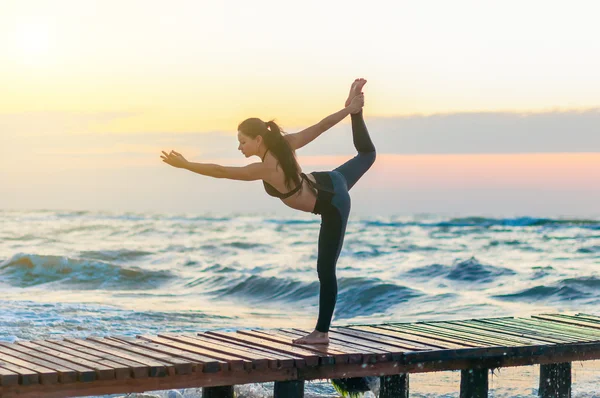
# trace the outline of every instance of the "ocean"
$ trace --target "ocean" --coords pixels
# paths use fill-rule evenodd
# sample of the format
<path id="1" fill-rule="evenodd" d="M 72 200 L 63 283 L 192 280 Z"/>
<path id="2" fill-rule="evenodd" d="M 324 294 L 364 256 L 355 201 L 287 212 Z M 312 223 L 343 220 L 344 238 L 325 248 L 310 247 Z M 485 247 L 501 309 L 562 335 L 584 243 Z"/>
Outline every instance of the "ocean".
<path id="1" fill-rule="evenodd" d="M 166 332 L 194 332 L 219 329 L 294 327 L 313 328 L 317 318 L 319 285 L 316 270 L 317 246 L 321 218 L 308 213 L 288 218 L 263 214 L 177 214 L 75 211 L 4 211 L 0 213 L 0 340 L 10 342 L 43 338 L 151 334 Z M 600 312 L 600 219 L 447 217 L 428 214 L 391 217 L 350 217 L 344 244 L 337 266 L 338 298 L 332 326 L 360 323 L 404 322 L 500 316 L 525 316 L 542 312 Z M 537 380 L 532 380 L 529 385 L 516 392 L 514 385 L 490 389 L 494 397 L 536 397 Z M 575 377 L 574 396 L 595 396 L 600 377 Z M 306 397 L 337 397 L 334 388 L 326 381 L 306 383 Z M 456 392 L 436 392 L 411 380 L 411 397 L 458 397 L 458 387 L 448 389 Z M 239 397 L 268 397 L 271 391 L 268 384 L 240 386 Z M 200 397 L 199 389 L 153 392 L 160 397 Z M 433 376 L 417 376 L 433 385 Z"/>

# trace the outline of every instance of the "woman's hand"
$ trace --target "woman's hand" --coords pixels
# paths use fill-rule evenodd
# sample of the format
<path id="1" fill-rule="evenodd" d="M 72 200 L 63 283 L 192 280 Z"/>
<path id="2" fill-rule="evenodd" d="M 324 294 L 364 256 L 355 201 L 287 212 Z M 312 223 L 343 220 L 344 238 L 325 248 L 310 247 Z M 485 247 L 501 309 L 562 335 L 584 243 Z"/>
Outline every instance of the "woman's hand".
<path id="1" fill-rule="evenodd" d="M 163 155 L 160 156 L 164 162 L 174 167 L 179 168 L 186 168 L 189 163 L 182 155 L 177 152 L 172 150 L 168 155 L 166 152 L 162 151 Z"/>

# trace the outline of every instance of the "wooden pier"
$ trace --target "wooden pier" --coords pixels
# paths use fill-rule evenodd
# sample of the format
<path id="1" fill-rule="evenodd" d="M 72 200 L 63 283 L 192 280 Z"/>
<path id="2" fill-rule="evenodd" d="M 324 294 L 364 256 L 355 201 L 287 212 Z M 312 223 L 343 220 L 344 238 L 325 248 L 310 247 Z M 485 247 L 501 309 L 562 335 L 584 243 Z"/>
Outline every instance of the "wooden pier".
<path id="1" fill-rule="evenodd" d="M 156 335 L 143 335 L 132 338 L 119 336 L 59 339 L 0 343 L 0 397 L 68 397 L 201 387 L 205 398 L 233 398 L 233 386 L 237 384 L 275 382 L 274 398 L 303 398 L 305 380 L 375 376 L 381 379 L 380 398 L 408 397 L 409 373 L 451 370 L 461 370 L 460 398 L 487 397 L 489 369 L 541 364 L 539 392 L 542 397 L 571 397 L 571 362 L 600 359 L 600 316 L 588 315 L 541 314 L 525 318 L 504 317 L 467 320 L 344 326 L 332 328 L 330 332 L 331 343 L 327 346 L 292 345 L 291 340 L 309 331 L 297 329 L 242 330 L 234 332 L 210 331 L 194 334 L 169 333 Z"/>

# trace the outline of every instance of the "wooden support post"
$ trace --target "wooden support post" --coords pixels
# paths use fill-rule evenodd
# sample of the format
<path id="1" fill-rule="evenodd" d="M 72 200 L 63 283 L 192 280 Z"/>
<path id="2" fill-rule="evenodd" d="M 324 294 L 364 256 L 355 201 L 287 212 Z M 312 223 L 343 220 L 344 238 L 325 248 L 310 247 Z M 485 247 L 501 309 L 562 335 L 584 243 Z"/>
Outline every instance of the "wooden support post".
<path id="1" fill-rule="evenodd" d="M 488 369 L 478 369 L 472 368 L 470 369 L 465 369 L 461 370 L 460 398 L 488 398 Z"/>
<path id="2" fill-rule="evenodd" d="M 543 398 L 571 398 L 571 365 L 570 361 L 565 363 L 551 364 L 540 365 L 540 373 L 539 396 Z"/>
<path id="3" fill-rule="evenodd" d="M 294 380 L 281 382 L 276 381 L 274 387 L 274 398 L 304 398 L 304 380 Z"/>
<path id="4" fill-rule="evenodd" d="M 216 387 L 202 387 L 202 398 L 234 398 L 234 390 L 233 386 L 220 386 Z"/>
<path id="5" fill-rule="evenodd" d="M 409 374 L 397 374 L 399 375 L 380 376 L 380 389 L 379 398 L 409 398 Z"/>

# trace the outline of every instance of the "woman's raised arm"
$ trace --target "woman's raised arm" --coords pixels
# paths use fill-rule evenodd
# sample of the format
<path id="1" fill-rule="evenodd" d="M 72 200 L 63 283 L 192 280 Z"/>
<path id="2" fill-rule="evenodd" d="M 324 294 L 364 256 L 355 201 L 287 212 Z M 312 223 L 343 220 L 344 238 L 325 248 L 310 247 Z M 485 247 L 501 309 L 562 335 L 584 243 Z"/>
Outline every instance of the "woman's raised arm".
<path id="1" fill-rule="evenodd" d="M 172 151 L 168 154 L 163 151 L 161 157 L 164 162 L 176 168 L 182 168 L 193 172 L 199 174 L 216 178 L 224 178 L 236 180 L 250 181 L 262 179 L 267 173 L 267 169 L 262 162 L 255 163 L 241 167 L 231 167 L 208 163 L 202 163 L 188 162 L 179 152 Z"/>

